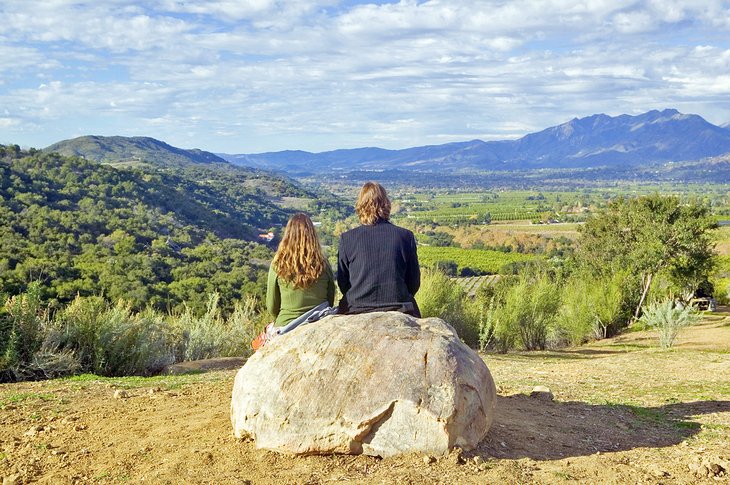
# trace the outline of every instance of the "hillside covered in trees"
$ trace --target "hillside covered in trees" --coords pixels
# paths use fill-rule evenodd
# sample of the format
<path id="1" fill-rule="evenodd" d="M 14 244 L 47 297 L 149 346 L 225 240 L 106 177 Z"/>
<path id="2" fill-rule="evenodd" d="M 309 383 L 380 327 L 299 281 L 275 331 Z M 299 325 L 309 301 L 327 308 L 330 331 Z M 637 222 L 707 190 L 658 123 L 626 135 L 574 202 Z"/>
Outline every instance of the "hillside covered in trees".
<path id="1" fill-rule="evenodd" d="M 160 310 L 170 310 L 183 304 L 204 308 L 208 293 L 218 291 L 224 308 L 245 294 L 261 294 L 263 277 L 272 249 L 256 242 L 258 232 L 286 222 L 291 211 L 277 203 L 285 196 L 317 200 L 318 207 L 338 203 L 306 190 L 286 179 L 260 171 L 235 167 L 225 163 L 204 164 L 184 163 L 130 166 L 119 168 L 76 157 L 0 145 L 0 225 L 4 228 L 0 240 L 0 293 L 11 295 L 23 293 L 31 282 L 39 282 L 45 299 L 67 302 L 77 295 L 102 295 L 113 301 L 124 299 L 138 309 L 150 305 Z"/>

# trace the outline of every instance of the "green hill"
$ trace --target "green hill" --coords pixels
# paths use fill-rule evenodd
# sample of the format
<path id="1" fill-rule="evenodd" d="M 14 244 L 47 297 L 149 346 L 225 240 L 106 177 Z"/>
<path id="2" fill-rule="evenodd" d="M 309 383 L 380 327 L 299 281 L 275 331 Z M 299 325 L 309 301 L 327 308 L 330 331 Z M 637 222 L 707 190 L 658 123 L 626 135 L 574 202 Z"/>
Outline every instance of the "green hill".
<path id="1" fill-rule="evenodd" d="M 158 166 L 179 166 L 191 164 L 228 164 L 225 160 L 211 153 L 196 149 L 189 150 L 177 148 L 150 137 L 92 136 L 83 136 L 77 138 L 61 141 L 42 150 L 47 153 L 55 152 L 67 156 L 76 156 L 97 162 L 119 164 L 117 163 L 136 164 L 145 163 Z"/>
<path id="2" fill-rule="evenodd" d="M 4 228 L 0 238 L 0 294 L 13 295 L 25 291 L 29 283 L 39 280 L 46 298 L 65 302 L 79 295 L 101 294 L 112 300 L 124 299 L 137 308 L 151 305 L 161 310 L 169 310 L 183 304 L 204 307 L 208 292 L 219 291 L 223 306 L 231 306 L 246 294 L 262 295 L 266 267 L 271 256 L 271 248 L 255 242 L 260 230 L 284 224 L 292 212 L 277 203 L 285 197 L 309 198 L 318 207 L 338 203 L 296 185 L 286 179 L 262 172 L 218 163 L 204 164 L 185 163 L 173 168 L 143 166 L 119 168 L 76 157 L 0 145 L 0 225 Z"/>

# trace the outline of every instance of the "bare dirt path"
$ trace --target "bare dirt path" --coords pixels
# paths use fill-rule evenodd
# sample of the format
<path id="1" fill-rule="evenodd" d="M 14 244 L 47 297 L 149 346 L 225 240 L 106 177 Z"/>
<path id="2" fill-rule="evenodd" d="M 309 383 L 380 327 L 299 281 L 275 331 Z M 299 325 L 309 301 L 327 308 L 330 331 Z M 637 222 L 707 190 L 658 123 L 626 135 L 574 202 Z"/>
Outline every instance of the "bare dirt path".
<path id="1" fill-rule="evenodd" d="M 498 414 L 489 435 L 476 450 L 435 458 L 408 456 L 390 459 L 353 456 L 290 457 L 255 449 L 254 443 L 237 441 L 232 437 L 229 419 L 230 394 L 235 370 L 216 370 L 197 375 L 115 379 L 87 378 L 0 385 L 0 478 L 7 483 L 262 483 L 526 483 L 712 483 L 728 481 L 730 453 L 730 317 L 717 316 L 684 332 L 673 351 L 659 351 L 652 333 L 633 333 L 589 346 L 558 352 L 538 352 L 483 356 L 498 383 Z M 534 385 L 548 386 L 556 397 L 551 401 L 529 396 Z"/>

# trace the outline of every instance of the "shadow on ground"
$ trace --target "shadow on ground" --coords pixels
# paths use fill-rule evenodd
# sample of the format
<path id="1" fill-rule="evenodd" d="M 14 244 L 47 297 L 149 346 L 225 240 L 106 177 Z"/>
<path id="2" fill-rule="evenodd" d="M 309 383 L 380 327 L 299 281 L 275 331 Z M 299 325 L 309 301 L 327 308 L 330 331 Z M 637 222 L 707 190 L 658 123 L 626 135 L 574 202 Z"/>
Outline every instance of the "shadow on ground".
<path id="1" fill-rule="evenodd" d="M 509 396 L 497 396 L 496 418 L 487 436 L 470 455 L 476 456 L 511 459 L 530 458 L 536 460 L 549 460 L 628 450 L 645 447 L 656 448 L 676 445 L 699 432 L 702 426 L 692 416 L 730 411 L 730 401 L 704 401 L 668 404 L 660 407 L 644 407 L 621 405 L 596 405 L 580 402 L 563 402 L 547 401 L 521 394 Z"/>

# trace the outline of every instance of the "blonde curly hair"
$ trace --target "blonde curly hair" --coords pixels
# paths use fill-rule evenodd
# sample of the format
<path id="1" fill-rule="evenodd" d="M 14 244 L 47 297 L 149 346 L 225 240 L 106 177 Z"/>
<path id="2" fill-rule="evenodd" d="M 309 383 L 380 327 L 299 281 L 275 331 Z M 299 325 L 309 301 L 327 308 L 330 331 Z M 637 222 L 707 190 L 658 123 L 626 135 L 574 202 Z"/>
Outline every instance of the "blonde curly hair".
<path id="1" fill-rule="evenodd" d="M 391 202 L 388 197 L 385 188 L 377 182 L 367 182 L 362 187 L 355 206 L 356 211 L 361 224 L 368 225 L 373 225 L 379 220 L 388 221 L 390 216 L 391 206 Z"/>
<path id="2" fill-rule="evenodd" d="M 306 214 L 298 213 L 291 217 L 286 226 L 283 237 L 278 247 L 272 263 L 276 273 L 280 278 L 289 283 L 296 289 L 304 289 L 313 285 L 325 270 L 327 265 L 315 228 L 311 220 Z"/>

